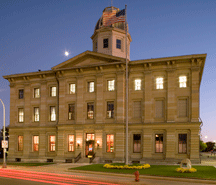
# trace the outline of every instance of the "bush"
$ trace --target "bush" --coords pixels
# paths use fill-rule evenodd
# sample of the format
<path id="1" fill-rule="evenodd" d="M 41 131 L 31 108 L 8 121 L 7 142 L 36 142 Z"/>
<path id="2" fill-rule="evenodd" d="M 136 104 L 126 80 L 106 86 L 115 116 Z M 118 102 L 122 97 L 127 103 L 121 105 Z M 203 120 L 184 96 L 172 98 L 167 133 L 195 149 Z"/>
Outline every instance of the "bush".
<path id="1" fill-rule="evenodd" d="M 181 168 L 177 168 L 176 171 L 182 173 L 191 173 L 196 172 L 198 171 L 194 168 L 188 169 Z"/>
<path id="2" fill-rule="evenodd" d="M 136 166 L 132 165 L 118 165 L 106 164 L 102 167 L 112 169 L 143 169 L 150 168 L 150 165 L 149 164 L 145 164 L 137 166 L 136 164 Z"/>

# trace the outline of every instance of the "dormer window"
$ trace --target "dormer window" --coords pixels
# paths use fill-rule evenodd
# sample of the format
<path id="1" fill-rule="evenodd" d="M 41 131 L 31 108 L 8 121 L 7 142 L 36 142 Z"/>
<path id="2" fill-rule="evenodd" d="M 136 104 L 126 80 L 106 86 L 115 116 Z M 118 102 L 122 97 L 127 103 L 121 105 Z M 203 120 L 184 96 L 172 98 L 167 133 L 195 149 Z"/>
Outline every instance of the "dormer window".
<path id="1" fill-rule="evenodd" d="M 103 48 L 108 48 L 108 38 L 104 39 L 103 40 Z"/>
<path id="2" fill-rule="evenodd" d="M 121 49 L 121 40 L 117 39 L 116 42 L 116 48 Z"/>

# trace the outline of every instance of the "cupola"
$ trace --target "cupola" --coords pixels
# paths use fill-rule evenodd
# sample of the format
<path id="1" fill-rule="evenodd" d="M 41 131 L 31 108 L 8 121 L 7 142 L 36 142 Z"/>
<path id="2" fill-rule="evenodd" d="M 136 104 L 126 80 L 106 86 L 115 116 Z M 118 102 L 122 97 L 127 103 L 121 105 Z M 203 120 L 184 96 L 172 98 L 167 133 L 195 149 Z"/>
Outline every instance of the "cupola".
<path id="1" fill-rule="evenodd" d="M 112 6 L 104 9 L 102 15 L 97 22 L 94 31 L 94 33 L 91 38 L 92 40 L 93 47 L 93 51 L 106 54 L 124 58 L 126 58 L 126 53 L 125 40 L 126 36 L 125 21 L 125 16 L 123 15 L 119 15 L 117 14 L 121 11 L 117 8 Z M 131 37 L 129 33 L 127 33 L 127 58 L 130 59 L 130 42 L 132 41 Z"/>

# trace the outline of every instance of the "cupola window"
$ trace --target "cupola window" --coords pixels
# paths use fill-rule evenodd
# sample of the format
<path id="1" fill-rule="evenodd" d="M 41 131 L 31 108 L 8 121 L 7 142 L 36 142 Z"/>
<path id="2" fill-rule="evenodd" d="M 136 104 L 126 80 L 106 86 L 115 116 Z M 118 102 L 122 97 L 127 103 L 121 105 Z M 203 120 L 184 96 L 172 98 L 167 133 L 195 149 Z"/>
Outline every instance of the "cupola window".
<path id="1" fill-rule="evenodd" d="M 121 40 L 117 39 L 116 42 L 116 48 L 121 49 Z"/>
<path id="2" fill-rule="evenodd" d="M 103 48 L 108 48 L 108 38 L 104 39 L 103 40 Z"/>

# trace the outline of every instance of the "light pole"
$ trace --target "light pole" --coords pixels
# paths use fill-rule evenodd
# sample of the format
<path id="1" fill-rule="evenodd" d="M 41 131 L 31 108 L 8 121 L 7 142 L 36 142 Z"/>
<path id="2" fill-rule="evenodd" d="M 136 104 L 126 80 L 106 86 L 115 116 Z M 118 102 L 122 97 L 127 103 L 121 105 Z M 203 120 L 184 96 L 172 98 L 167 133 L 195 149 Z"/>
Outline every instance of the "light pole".
<path id="1" fill-rule="evenodd" d="M 3 139 L 5 142 L 5 106 L 2 100 L 0 99 L 1 102 L 3 106 Z M 3 148 L 3 164 L 2 168 L 7 168 L 6 161 L 6 157 L 5 152 L 6 154 L 6 148 Z"/>

